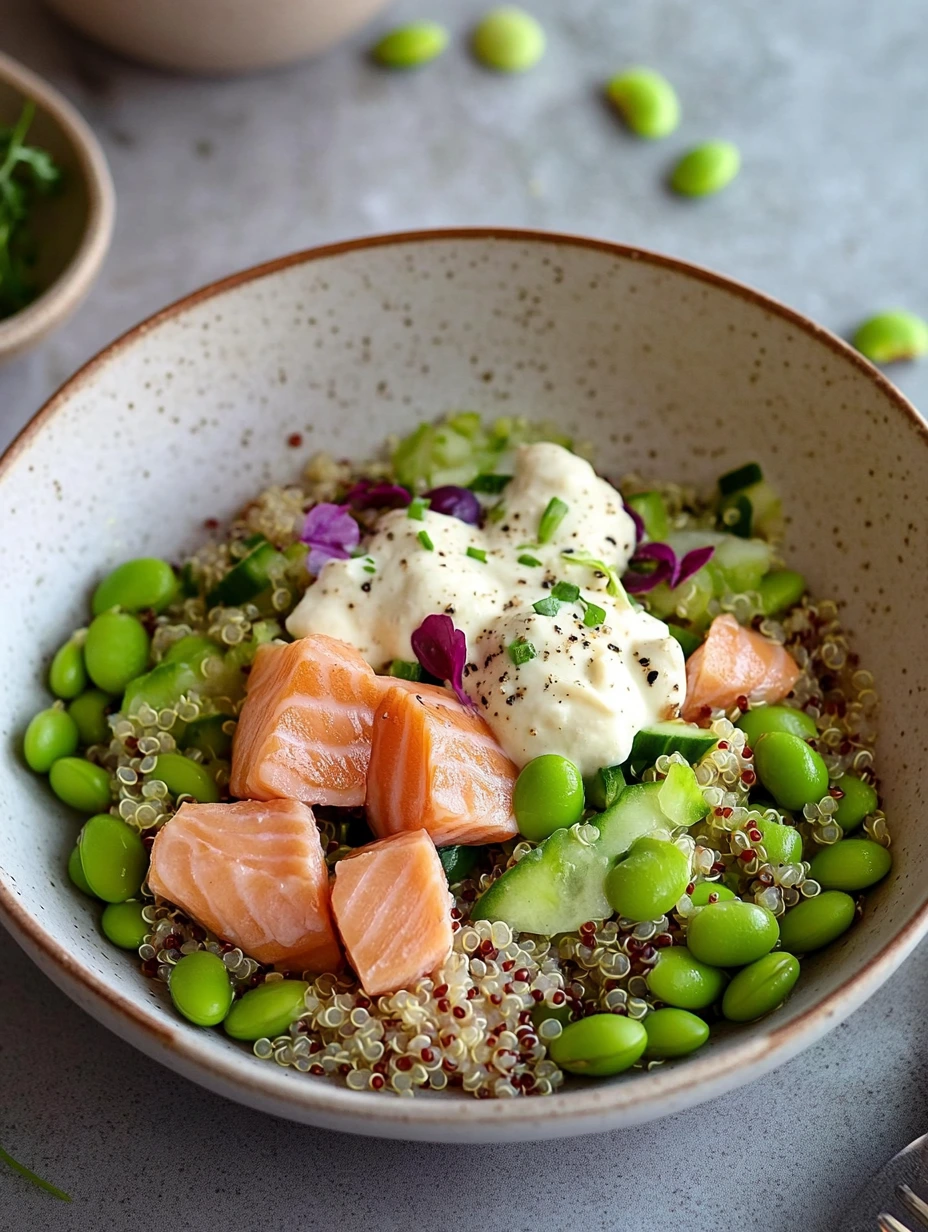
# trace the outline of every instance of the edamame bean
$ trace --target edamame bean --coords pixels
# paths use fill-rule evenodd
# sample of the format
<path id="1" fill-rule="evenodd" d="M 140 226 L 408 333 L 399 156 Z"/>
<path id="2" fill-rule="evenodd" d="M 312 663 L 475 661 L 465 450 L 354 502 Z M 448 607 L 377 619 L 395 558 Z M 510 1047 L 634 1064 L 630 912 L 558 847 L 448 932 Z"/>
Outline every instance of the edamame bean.
<path id="1" fill-rule="evenodd" d="M 803 711 L 793 707 L 778 705 L 766 705 L 751 708 L 738 719 L 736 726 L 745 733 L 749 746 L 755 746 L 762 735 L 774 732 L 785 732 L 804 739 L 815 738 L 817 734 L 817 727 L 814 719 Z"/>
<path id="2" fill-rule="evenodd" d="M 95 617 L 117 606 L 130 613 L 149 608 L 160 613 L 177 595 L 178 582 L 173 570 L 167 562 L 158 558 L 139 558 L 122 563 L 105 577 L 95 590 L 92 600 L 92 610 Z"/>
<path id="3" fill-rule="evenodd" d="M 447 29 L 435 22 L 421 21 L 395 28 L 384 35 L 373 47 L 371 55 L 376 62 L 386 67 L 398 69 L 407 69 L 420 66 L 435 59 L 446 50 L 449 40 Z"/>
<path id="4" fill-rule="evenodd" d="M 50 667 L 48 681 L 50 690 L 57 697 L 67 700 L 75 697 L 87 687 L 87 676 L 82 645 L 83 633 L 75 635 L 61 646 L 55 654 Z"/>
<path id="5" fill-rule="evenodd" d="M 928 322 L 912 313 L 902 310 L 895 310 L 873 316 L 859 326 L 853 337 L 853 346 L 874 363 L 884 364 L 916 358 L 928 352 Z"/>
<path id="6" fill-rule="evenodd" d="M 186 1018 L 198 1026 L 213 1026 L 223 1022 L 229 1012 L 233 999 L 233 987 L 225 965 L 217 955 L 207 950 L 201 950 L 183 956 L 175 965 L 170 973 L 169 990 L 174 1006 Z"/>
<path id="7" fill-rule="evenodd" d="M 178 753 L 163 753 L 158 755 L 152 775 L 164 782 L 172 796 L 190 795 L 200 803 L 217 803 L 220 797 L 218 788 L 214 779 L 203 766 Z"/>
<path id="8" fill-rule="evenodd" d="M 719 967 L 740 967 L 751 963 L 771 950 L 778 940 L 779 931 L 776 919 L 770 911 L 757 904 L 735 899 L 709 905 L 699 910 L 690 920 L 687 932 L 687 945 L 694 956 L 702 962 Z"/>
<path id="9" fill-rule="evenodd" d="M 711 896 L 715 895 L 714 901 L 729 901 L 736 897 L 735 893 L 725 885 L 720 882 L 704 882 L 697 883 L 690 898 L 695 906 L 704 906 L 708 904 Z"/>
<path id="10" fill-rule="evenodd" d="M 875 788 L 869 783 L 852 774 L 845 774 L 836 781 L 835 786 L 843 792 L 833 816 L 846 833 L 857 829 L 868 815 L 874 812 L 878 806 L 878 797 Z"/>
<path id="11" fill-rule="evenodd" d="M 685 891 L 690 875 L 690 861 L 683 851 L 672 843 L 643 836 L 634 843 L 628 856 L 611 870 L 605 881 L 605 895 L 611 906 L 619 915 L 638 922 L 653 920 L 671 910 Z"/>
<path id="12" fill-rule="evenodd" d="M 57 759 L 49 770 L 50 786 L 58 798 L 71 807 L 88 814 L 97 813 L 111 805 L 110 775 L 105 769 L 80 757 L 71 756 Z"/>
<path id="13" fill-rule="evenodd" d="M 144 880 L 148 866 L 148 856 L 138 832 L 113 814 L 101 813 L 90 818 L 84 825 L 78 837 L 78 847 L 82 869 L 87 882 L 94 894 L 105 902 L 120 903 L 136 895 Z"/>
<path id="14" fill-rule="evenodd" d="M 891 870 L 892 858 L 888 849 L 869 839 L 847 838 L 822 849 L 811 861 L 810 876 L 820 884 L 824 890 L 836 890 L 854 892 L 866 889 L 882 879 Z"/>
<path id="15" fill-rule="evenodd" d="M 690 150 L 677 163 L 671 176 L 671 187 L 679 194 L 692 197 L 702 197 L 722 191 L 736 176 L 740 168 L 740 154 L 736 146 L 726 141 L 709 141 Z"/>
<path id="16" fill-rule="evenodd" d="M 152 929 L 142 916 L 143 904 L 135 900 L 118 903 L 109 903 L 101 915 L 101 926 L 106 937 L 118 947 L 129 950 L 138 950 Z"/>
<path id="17" fill-rule="evenodd" d="M 650 1013 L 642 1020 L 647 1036 L 646 1056 L 666 1059 L 688 1055 L 706 1043 L 709 1036 L 709 1026 L 703 1019 L 686 1010 L 677 1008 L 663 1008 Z"/>
<path id="18" fill-rule="evenodd" d="M 487 13 L 477 26 L 473 36 L 473 50 L 476 57 L 484 66 L 502 72 L 523 72 L 533 67 L 543 57 L 546 42 L 543 28 L 533 16 L 516 6 L 502 6 Z"/>
<path id="19" fill-rule="evenodd" d="M 234 1005 L 225 1022 L 225 1030 L 232 1038 L 251 1041 L 266 1037 L 271 1038 L 286 1031 L 290 1024 L 304 1011 L 304 995 L 310 985 L 303 981 L 285 979 L 262 984 L 244 994 Z"/>
<path id="20" fill-rule="evenodd" d="M 558 829 L 572 825 L 581 818 L 584 807 L 584 789 L 580 771 L 574 763 L 557 754 L 546 754 L 535 758 L 524 767 L 517 778 L 513 794 L 513 807 L 521 835 L 532 841 L 540 842 Z"/>
<path id="21" fill-rule="evenodd" d="M 646 976 L 647 985 L 655 998 L 671 1006 L 691 1010 L 706 1008 L 719 999 L 727 981 L 726 974 L 717 968 L 699 961 L 686 946 L 673 946 L 661 951 L 658 961 Z"/>
<path id="22" fill-rule="evenodd" d="M 72 701 L 68 708 L 68 712 L 78 728 L 80 743 L 86 746 L 102 743 L 108 743 L 111 737 L 111 730 L 106 718 L 113 700 L 100 689 L 88 689 Z"/>
<path id="23" fill-rule="evenodd" d="M 797 735 L 780 731 L 761 735 L 754 747 L 754 759 L 755 769 L 761 782 L 772 794 L 780 806 L 788 810 L 801 810 L 805 804 L 819 801 L 827 792 L 829 778 L 827 768 L 821 756 Z"/>
<path id="24" fill-rule="evenodd" d="M 674 88 L 662 74 L 648 68 L 640 67 L 631 69 L 613 78 L 606 87 L 607 97 L 619 111 L 629 128 L 639 136 L 656 139 L 668 136 L 678 127 L 680 120 L 680 103 Z"/>
<path id="25" fill-rule="evenodd" d="M 84 875 L 80 860 L 80 853 L 76 844 L 70 854 L 68 861 L 67 869 L 69 877 L 73 884 L 86 895 L 94 897 L 93 892 L 88 883 Z"/>
<path id="26" fill-rule="evenodd" d="M 645 1028 L 639 1021 L 615 1014 L 604 1013 L 589 1016 L 568 1025 L 548 1046 L 550 1058 L 562 1069 L 575 1074 L 590 1076 L 607 1076 L 620 1073 L 632 1066 L 642 1055 L 647 1045 L 648 1037 Z"/>
<path id="27" fill-rule="evenodd" d="M 843 934 L 853 923 L 855 915 L 855 902 L 848 894 L 838 891 L 825 891 L 811 898 L 803 899 L 780 918 L 780 941 L 786 950 L 801 953 L 808 953 L 826 946 Z"/>
<path id="28" fill-rule="evenodd" d="M 800 966 L 796 958 L 788 953 L 778 951 L 767 954 L 741 970 L 733 977 L 723 997 L 722 1006 L 723 1015 L 731 1021 L 740 1022 L 752 1021 L 770 1012 L 783 1002 L 799 978 Z"/>
<path id="29" fill-rule="evenodd" d="M 573 1019 L 573 1011 L 568 1004 L 560 1006 L 552 1006 L 542 1001 L 536 1005 L 531 1012 L 531 1021 L 536 1030 L 540 1027 L 542 1023 L 550 1019 L 558 1021 L 561 1025 L 566 1027 Z"/>
<path id="30" fill-rule="evenodd" d="M 793 826 L 765 818 L 752 822 L 762 834 L 762 840 L 768 862 L 773 865 L 792 864 L 798 863 L 802 858 L 803 843 L 801 834 Z"/>
<path id="31" fill-rule="evenodd" d="M 58 758 L 71 756 L 78 749 L 79 737 L 77 724 L 59 703 L 36 714 L 30 722 L 24 735 L 23 750 L 27 765 L 36 773 L 47 773 Z"/>
<path id="32" fill-rule="evenodd" d="M 774 615 L 795 606 L 801 599 L 806 590 L 806 581 L 803 575 L 791 570 L 775 570 L 764 576 L 758 585 L 763 610 L 766 615 Z"/>
<path id="33" fill-rule="evenodd" d="M 96 686 L 109 693 L 120 694 L 131 681 L 146 671 L 149 659 L 150 639 L 144 627 L 135 616 L 121 612 L 106 612 L 95 617 L 88 630 L 84 647 L 84 656 L 88 674 Z"/>

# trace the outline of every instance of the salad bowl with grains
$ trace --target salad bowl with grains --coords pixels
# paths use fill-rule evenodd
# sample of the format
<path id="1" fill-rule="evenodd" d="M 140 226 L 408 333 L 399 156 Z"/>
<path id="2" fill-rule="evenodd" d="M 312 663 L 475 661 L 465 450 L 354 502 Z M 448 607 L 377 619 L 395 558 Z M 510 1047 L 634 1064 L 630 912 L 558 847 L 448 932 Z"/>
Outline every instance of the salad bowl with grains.
<path id="1" fill-rule="evenodd" d="M 928 489 L 924 428 L 895 391 L 851 350 L 784 309 L 704 272 L 614 246 L 540 235 L 468 232 L 392 238 L 305 254 L 210 287 L 117 344 L 63 389 L 6 459 L 0 494 L 49 543 L 62 514 L 38 498 L 45 483 L 80 505 L 67 560 L 26 587 L 49 660 L 9 651 L 16 748 L 7 784 L 30 824 L 0 838 L 0 909 L 25 948 L 82 1004 L 143 1048 L 218 1091 L 296 1119 L 364 1132 L 435 1139 L 524 1138 L 583 1132 L 657 1116 L 733 1086 L 791 1055 L 877 988 L 926 928 L 913 750 L 925 747 L 917 665 L 885 631 L 925 581 L 885 548 L 896 532 L 914 555 L 924 528 L 878 501 L 885 474 L 913 500 Z M 86 429 L 114 397 L 121 471 Z M 68 431 L 80 432 L 95 494 L 61 468 Z M 843 460 L 841 488 L 823 482 L 817 451 L 827 443 Z M 541 302 L 551 326 L 534 332 L 518 307 L 526 293 Z M 217 360 L 215 331 L 236 340 L 236 360 Z M 395 305 L 372 288 L 401 284 Z"/>

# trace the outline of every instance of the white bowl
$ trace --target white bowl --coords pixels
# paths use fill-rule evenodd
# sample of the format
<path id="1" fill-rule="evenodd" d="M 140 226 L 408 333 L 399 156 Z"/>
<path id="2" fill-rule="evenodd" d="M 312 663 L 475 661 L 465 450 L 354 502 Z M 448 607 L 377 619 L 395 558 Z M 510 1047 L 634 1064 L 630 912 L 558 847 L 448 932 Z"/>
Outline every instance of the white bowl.
<path id="1" fill-rule="evenodd" d="M 928 851 L 925 840 L 928 668 L 919 649 L 928 597 L 928 432 L 911 407 L 878 372 L 832 335 L 752 291 L 675 260 L 595 241 L 524 232 L 466 231 L 383 237 L 297 254 L 206 288 L 129 332 L 73 377 L 26 429 L 0 466 L 0 513 L 5 528 L 0 656 L 5 744 L 0 841 L 0 916 L 45 972 L 89 1012 L 144 1051 L 215 1091 L 276 1114 L 326 1127 L 394 1137 L 472 1141 L 537 1138 L 604 1130 L 664 1115 L 725 1091 L 780 1064 L 845 1017 L 882 983 L 928 929 Z M 89 585 L 127 555 L 176 552 L 199 539 L 204 517 L 226 517 L 266 483 L 295 475 L 307 449 L 365 456 L 384 436 L 454 408 L 551 418 L 596 444 L 596 465 L 609 476 L 635 469 L 706 484 L 731 465 L 757 457 L 783 493 L 791 515 L 789 555 L 821 596 L 838 596 L 864 664 L 875 672 L 883 702 L 879 765 L 895 843 L 893 874 L 868 896 L 866 921 L 804 967 L 803 977 L 787 1005 L 756 1025 L 723 1030 L 695 1057 L 653 1071 L 571 1086 L 552 1098 L 478 1102 L 460 1095 L 404 1100 L 346 1089 L 259 1061 L 221 1034 L 182 1023 L 135 963 L 100 936 L 95 908 L 71 887 L 63 869 L 79 823 L 21 764 L 17 751 L 21 729 L 44 700 L 43 669 L 56 645 L 84 619 Z M 305 436 L 302 454 L 287 445 L 291 432 Z"/>

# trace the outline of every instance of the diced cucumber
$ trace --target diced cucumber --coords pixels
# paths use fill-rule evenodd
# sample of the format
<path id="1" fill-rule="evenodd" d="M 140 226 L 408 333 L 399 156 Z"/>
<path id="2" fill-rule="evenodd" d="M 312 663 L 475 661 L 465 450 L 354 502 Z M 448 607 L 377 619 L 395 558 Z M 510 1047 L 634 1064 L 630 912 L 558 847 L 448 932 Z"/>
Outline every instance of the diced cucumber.
<path id="1" fill-rule="evenodd" d="M 391 662 L 389 669 L 386 674 L 391 677 L 413 681 L 421 681 L 423 677 L 423 671 L 421 666 L 418 662 L 395 659 Z"/>
<path id="2" fill-rule="evenodd" d="M 761 468 L 757 463 L 751 462 L 734 469 L 720 476 L 718 482 L 719 492 L 724 496 L 734 493 L 763 480 L 763 474 Z"/>
<path id="3" fill-rule="evenodd" d="M 806 589 L 806 579 L 796 571 L 783 569 L 770 572 L 762 579 L 757 588 L 760 594 L 764 613 L 769 616 L 785 611 L 799 603 Z"/>
<path id="4" fill-rule="evenodd" d="M 208 605 L 238 606 L 252 599 L 266 589 L 270 583 L 269 570 L 279 562 L 286 563 L 286 558 L 261 536 L 254 536 L 245 543 L 249 546 L 257 540 L 256 544 L 248 554 L 229 570 L 207 596 Z"/>
<path id="5" fill-rule="evenodd" d="M 659 756 L 678 752 L 693 766 L 711 749 L 716 745 L 718 738 L 714 734 L 696 726 L 679 720 L 668 720 L 645 727 L 635 735 L 629 760 L 632 772 L 636 775 L 656 763 Z"/>
<path id="6" fill-rule="evenodd" d="M 219 646 L 209 638 L 199 635 L 192 634 L 181 638 L 170 646 L 162 657 L 161 664 L 172 663 L 184 663 L 194 668 L 198 668 L 203 661 L 211 655 L 221 657 L 222 652 Z"/>
<path id="7" fill-rule="evenodd" d="M 754 512 L 750 499 L 744 493 L 736 493 L 722 501 L 720 508 L 720 521 L 727 532 L 737 537 L 746 539 L 751 537 L 753 528 Z"/>
<path id="8" fill-rule="evenodd" d="M 698 571 L 678 587 L 671 589 L 665 584 L 661 584 L 645 595 L 648 610 L 660 619 L 665 619 L 674 615 L 691 622 L 697 621 L 706 613 L 709 603 L 715 595 L 716 588 L 710 570 L 711 560 L 709 565 Z"/>
<path id="9" fill-rule="evenodd" d="M 647 538 L 652 541 L 660 542 L 665 540 L 670 531 L 669 517 L 663 497 L 657 490 L 630 495 L 625 502 L 642 518 Z"/>
<path id="10" fill-rule="evenodd" d="M 624 774 L 620 766 L 603 767 L 593 775 L 584 780 L 584 791 L 587 805 L 600 811 L 610 808 L 618 799 L 626 785 Z"/>
<path id="11" fill-rule="evenodd" d="M 684 657 L 688 658 L 703 643 L 703 638 L 697 633 L 671 622 L 667 622 L 668 631 L 679 643 L 683 649 Z"/>
<path id="12" fill-rule="evenodd" d="M 651 783 L 628 786 L 613 806 L 586 823 L 558 830 L 501 876 L 476 903 L 471 918 L 507 922 L 514 930 L 549 936 L 575 930 L 585 921 L 606 919 L 613 913 L 604 892 L 605 878 L 617 859 L 628 851 L 637 839 L 672 824 L 662 813 L 659 802 L 660 784 Z M 599 833 L 593 841 L 586 841 L 592 827 Z"/>
<path id="13" fill-rule="evenodd" d="M 450 846 L 438 849 L 438 855 L 446 874 L 449 885 L 453 885 L 468 877 L 476 865 L 481 848 L 466 846 Z"/>
<path id="14" fill-rule="evenodd" d="M 188 727 L 182 743 L 184 749 L 197 748 L 208 758 L 217 759 L 228 758 L 231 754 L 232 736 L 224 730 L 224 726 L 229 720 L 229 715 L 217 714 L 193 721 Z"/>
<path id="15" fill-rule="evenodd" d="M 782 528 L 782 504 L 778 493 L 765 479 L 744 489 L 744 495 L 750 500 L 753 510 L 753 532 L 768 538 L 777 535 Z"/>
<path id="16" fill-rule="evenodd" d="M 769 544 L 764 540 L 753 538 L 739 538 L 735 536 L 723 536 L 721 542 L 717 544 L 715 553 L 707 568 L 714 574 L 720 574 L 724 588 L 735 594 L 757 590 L 762 579 L 770 567 L 772 553 Z"/>
<path id="17" fill-rule="evenodd" d="M 198 670 L 183 662 L 163 662 L 147 673 L 132 680 L 126 688 L 121 707 L 124 714 L 134 715 L 145 703 L 157 711 L 174 707 L 182 695 L 201 685 L 203 678 Z"/>
<path id="18" fill-rule="evenodd" d="M 662 811 L 675 825 L 688 827 L 695 824 L 709 813 L 710 808 L 705 799 L 691 767 L 673 763 L 670 767 L 666 778 L 661 785 L 658 798 Z"/>

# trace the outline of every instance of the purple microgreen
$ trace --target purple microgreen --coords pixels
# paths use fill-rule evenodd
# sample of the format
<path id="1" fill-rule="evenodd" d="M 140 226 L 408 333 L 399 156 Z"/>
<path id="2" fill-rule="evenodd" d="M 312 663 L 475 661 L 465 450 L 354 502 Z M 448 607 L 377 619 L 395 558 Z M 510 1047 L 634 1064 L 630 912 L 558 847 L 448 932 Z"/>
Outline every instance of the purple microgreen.
<path id="1" fill-rule="evenodd" d="M 462 630 L 456 629 L 450 616 L 443 614 L 432 614 L 427 617 L 411 636 L 412 649 L 423 669 L 429 674 L 449 684 L 460 702 L 468 708 L 475 708 L 473 702 L 463 690 L 463 673 L 467 658 L 466 636 Z"/>
<path id="2" fill-rule="evenodd" d="M 671 545 L 664 543 L 648 543 L 639 546 L 630 562 L 632 569 L 624 575 L 623 582 L 630 593 L 646 593 L 665 581 L 672 590 L 687 580 L 708 562 L 714 552 L 714 547 L 708 546 L 690 551 L 680 560 Z M 656 566 L 650 571 L 637 570 L 636 566 L 653 562 Z"/>
<path id="3" fill-rule="evenodd" d="M 472 490 L 454 485 L 446 485 L 432 490 L 426 493 L 432 511 L 452 517 L 472 525 L 477 525 L 480 520 L 482 506 Z"/>
<path id="4" fill-rule="evenodd" d="M 400 508 L 408 506 L 412 498 L 408 490 L 404 487 L 386 482 L 374 482 L 363 478 L 349 490 L 343 500 L 357 510 L 377 508 Z"/>
<path id="5" fill-rule="evenodd" d="M 715 546 L 709 545 L 704 547 L 690 550 L 682 559 L 679 565 L 679 570 L 675 585 L 680 585 L 691 577 L 711 559 L 715 551 Z"/>
<path id="6" fill-rule="evenodd" d="M 623 501 L 624 510 L 632 520 L 635 526 L 636 544 L 640 544 L 645 536 L 645 525 L 643 520 L 639 513 L 632 507 L 627 502 Z"/>
<path id="7" fill-rule="evenodd" d="M 307 569 L 313 576 L 317 575 L 328 561 L 336 559 L 348 559 L 360 541 L 360 527 L 345 507 L 330 503 L 321 503 L 308 510 L 300 540 L 310 547 Z"/>

